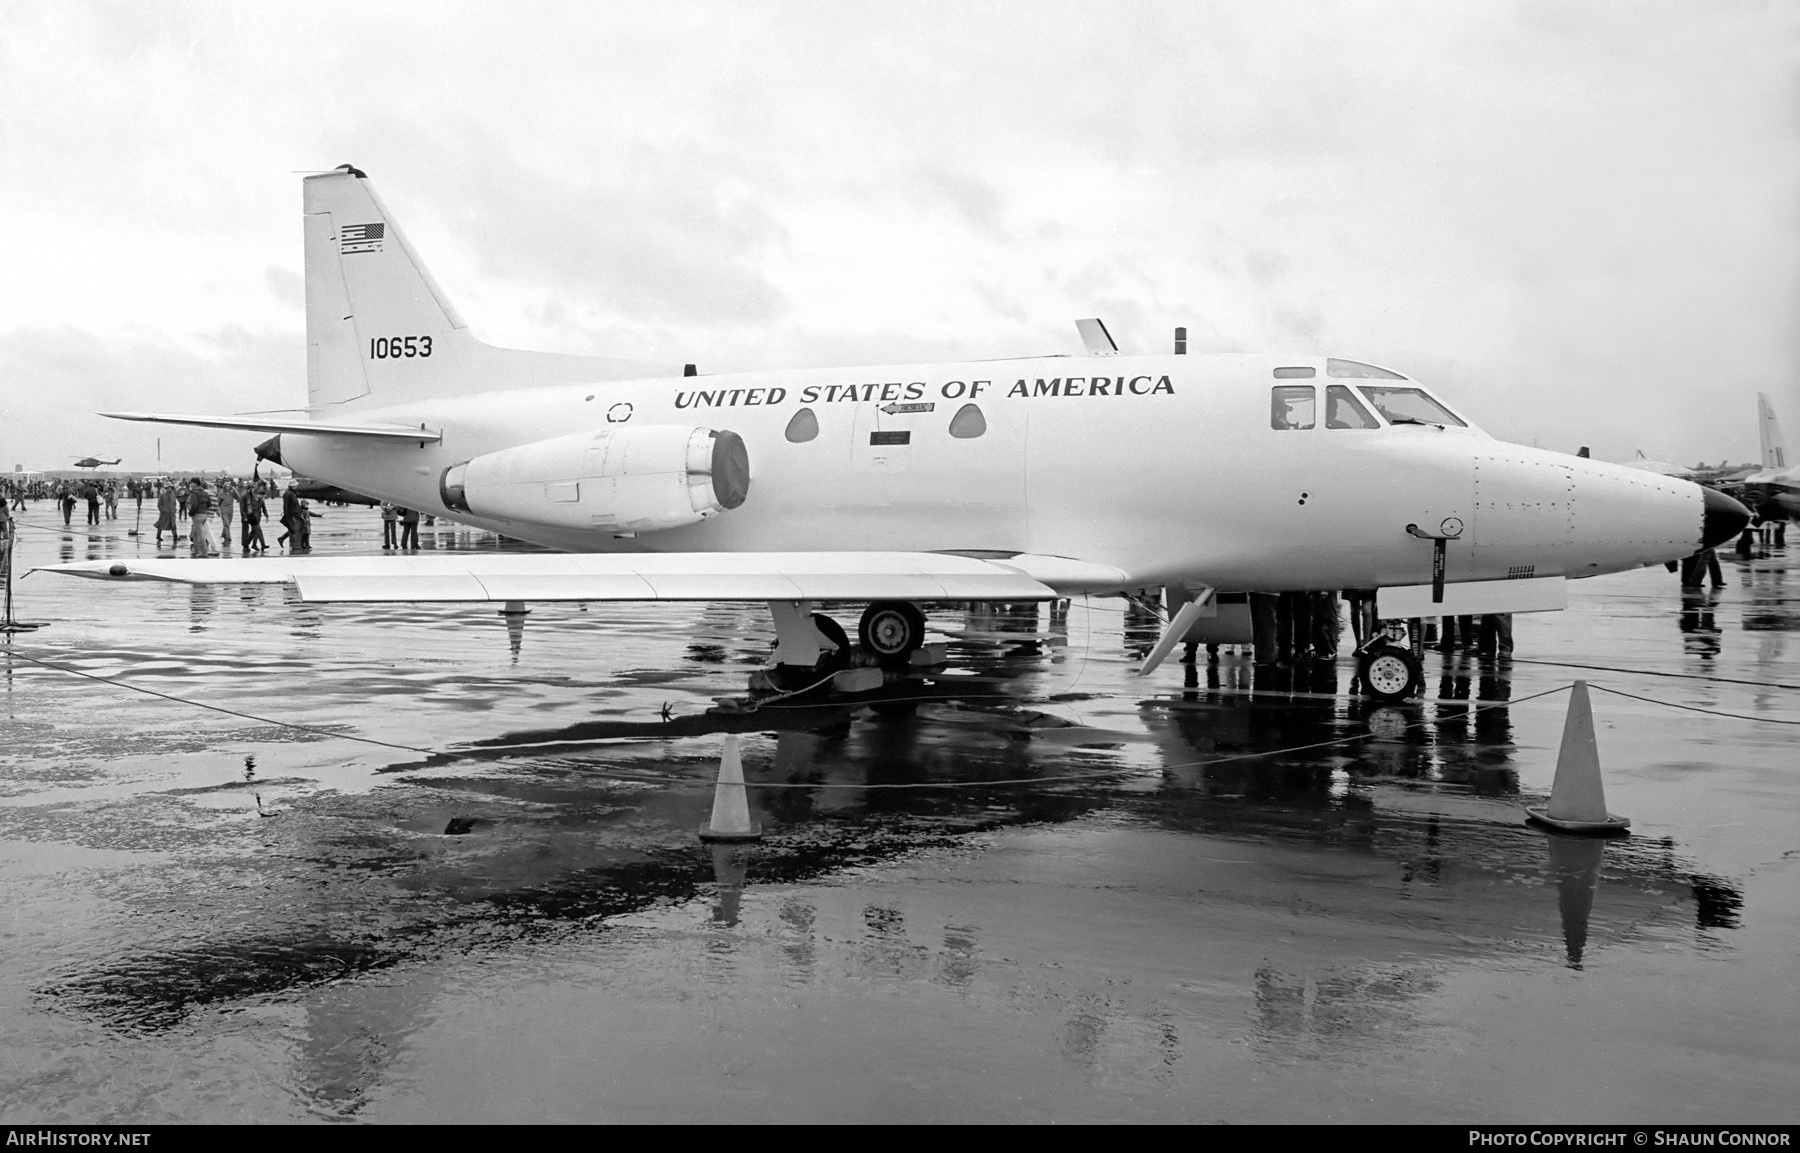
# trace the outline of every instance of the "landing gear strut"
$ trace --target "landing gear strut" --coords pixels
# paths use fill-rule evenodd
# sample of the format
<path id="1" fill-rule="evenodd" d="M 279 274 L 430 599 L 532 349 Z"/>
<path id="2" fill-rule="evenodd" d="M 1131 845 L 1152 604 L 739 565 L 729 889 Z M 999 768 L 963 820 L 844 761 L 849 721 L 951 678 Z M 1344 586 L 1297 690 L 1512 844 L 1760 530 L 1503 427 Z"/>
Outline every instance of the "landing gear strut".
<path id="1" fill-rule="evenodd" d="M 834 651 L 822 653 L 820 659 L 820 666 L 836 669 L 848 667 L 851 655 L 851 646 L 845 631 L 836 621 L 824 614 L 814 612 L 810 618 L 813 626 L 823 638 L 833 646 Z"/>

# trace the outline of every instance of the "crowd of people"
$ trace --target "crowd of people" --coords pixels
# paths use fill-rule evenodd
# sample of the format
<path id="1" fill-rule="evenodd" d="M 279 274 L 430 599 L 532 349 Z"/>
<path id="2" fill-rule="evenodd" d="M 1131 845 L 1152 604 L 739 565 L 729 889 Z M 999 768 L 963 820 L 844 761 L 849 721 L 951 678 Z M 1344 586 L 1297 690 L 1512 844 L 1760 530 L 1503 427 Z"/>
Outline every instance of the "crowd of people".
<path id="1" fill-rule="evenodd" d="M 165 535 L 171 548 L 186 540 L 193 556 L 216 556 L 232 550 L 232 521 L 238 522 L 237 545 L 245 556 L 271 551 L 263 530 L 271 502 L 279 502 L 282 531 L 275 544 L 293 553 L 309 552 L 312 511 L 292 482 L 284 488 L 262 477 L 192 477 L 128 478 L 31 479 L 0 478 L 0 499 L 12 510 L 24 511 L 27 501 L 49 500 L 61 511 L 65 525 L 73 527 L 75 509 L 85 503 L 88 526 L 118 519 L 121 502 L 134 502 L 140 526 L 147 503 L 155 515 L 151 530 L 156 546 L 162 548 Z"/>
<path id="2" fill-rule="evenodd" d="M 73 527 L 75 510 L 85 503 L 88 526 L 118 519 L 121 502 L 134 502 L 140 527 L 146 508 L 155 515 L 150 531 L 158 548 L 163 547 L 165 535 L 171 548 L 185 541 L 194 557 L 215 556 L 232 551 L 233 524 L 236 520 L 238 548 L 245 557 L 271 551 L 263 529 L 273 503 L 278 503 L 280 532 L 273 547 L 293 553 L 311 552 L 310 529 L 314 513 L 292 482 L 284 487 L 267 478 L 215 477 L 24 479 L 0 476 L 0 504 L 11 510 L 25 511 L 27 501 L 51 500 L 62 513 L 65 525 Z M 417 551 L 420 511 L 383 502 L 384 551 Z"/>

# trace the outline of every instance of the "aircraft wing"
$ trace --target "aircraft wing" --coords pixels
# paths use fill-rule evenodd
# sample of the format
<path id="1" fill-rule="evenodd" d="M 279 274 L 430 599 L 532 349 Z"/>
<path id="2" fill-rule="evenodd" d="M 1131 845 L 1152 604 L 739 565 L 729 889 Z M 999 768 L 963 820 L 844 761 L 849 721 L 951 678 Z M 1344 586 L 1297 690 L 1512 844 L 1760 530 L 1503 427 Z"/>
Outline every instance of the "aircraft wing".
<path id="1" fill-rule="evenodd" d="M 122 412 L 101 412 L 102 416 L 114 419 L 251 431 L 398 440 L 417 442 L 436 442 L 441 440 L 441 432 L 390 424 L 331 424 L 302 420 L 285 420 L 251 416 L 219 416 Z"/>
<path id="2" fill-rule="evenodd" d="M 997 559 L 917 552 L 555 553 L 493 554 L 446 552 L 428 556 L 386 557 L 275 557 L 196 559 L 172 558 L 103 560 L 43 566 L 42 571 L 107 580 L 161 581 L 196 584 L 292 583 L 306 602 L 535 601 L 790 601 L 794 600 L 1035 601 L 1129 583 L 1123 570 L 1061 558 L 1019 556 Z"/>

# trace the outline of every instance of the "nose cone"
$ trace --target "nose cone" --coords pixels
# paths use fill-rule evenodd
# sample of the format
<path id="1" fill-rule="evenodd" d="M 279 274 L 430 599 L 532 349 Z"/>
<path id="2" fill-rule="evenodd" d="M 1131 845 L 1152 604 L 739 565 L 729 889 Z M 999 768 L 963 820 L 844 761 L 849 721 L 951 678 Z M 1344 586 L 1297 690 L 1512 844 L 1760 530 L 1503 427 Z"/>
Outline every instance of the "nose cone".
<path id="1" fill-rule="evenodd" d="M 1703 510 L 1701 548 L 1711 548 L 1730 540 L 1744 530 L 1751 520 L 1751 512 L 1736 500 L 1712 488 L 1703 487 Z"/>

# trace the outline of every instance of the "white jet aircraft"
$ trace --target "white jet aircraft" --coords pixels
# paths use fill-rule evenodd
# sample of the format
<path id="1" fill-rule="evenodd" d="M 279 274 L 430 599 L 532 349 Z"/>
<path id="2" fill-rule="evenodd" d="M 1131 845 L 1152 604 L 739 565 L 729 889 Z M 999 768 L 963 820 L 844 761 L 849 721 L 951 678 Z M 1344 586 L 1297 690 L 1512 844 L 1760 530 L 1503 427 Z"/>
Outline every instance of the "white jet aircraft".
<path id="1" fill-rule="evenodd" d="M 1163 588 L 1180 608 L 1143 666 L 1146 673 L 1218 611 L 1216 591 L 1379 590 L 1378 615 L 1394 618 L 1563 608 L 1565 580 L 1676 560 L 1734 535 L 1749 516 L 1734 500 L 1686 481 L 1495 440 L 1413 378 L 1346 358 L 1296 355 L 1120 355 L 1099 321 L 1079 321 L 1088 355 L 699 376 L 615 360 L 499 349 L 478 341 L 423 265 L 362 171 L 348 166 L 303 181 L 309 394 L 306 419 L 108 412 L 116 418 L 278 433 L 258 451 L 300 474 L 570 554 L 100 561 L 51 567 L 98 578 L 201 582 L 290 581 L 311 601 L 766 600 L 777 622 L 777 664 L 811 668 L 844 632 L 812 611 L 814 601 L 871 601 L 857 634 L 883 660 L 905 659 L 924 639 L 923 602 L 1038 600 Z M 1380 696 L 1409 694 L 1420 678 L 1409 652 L 1373 649 L 1363 675 Z"/>

